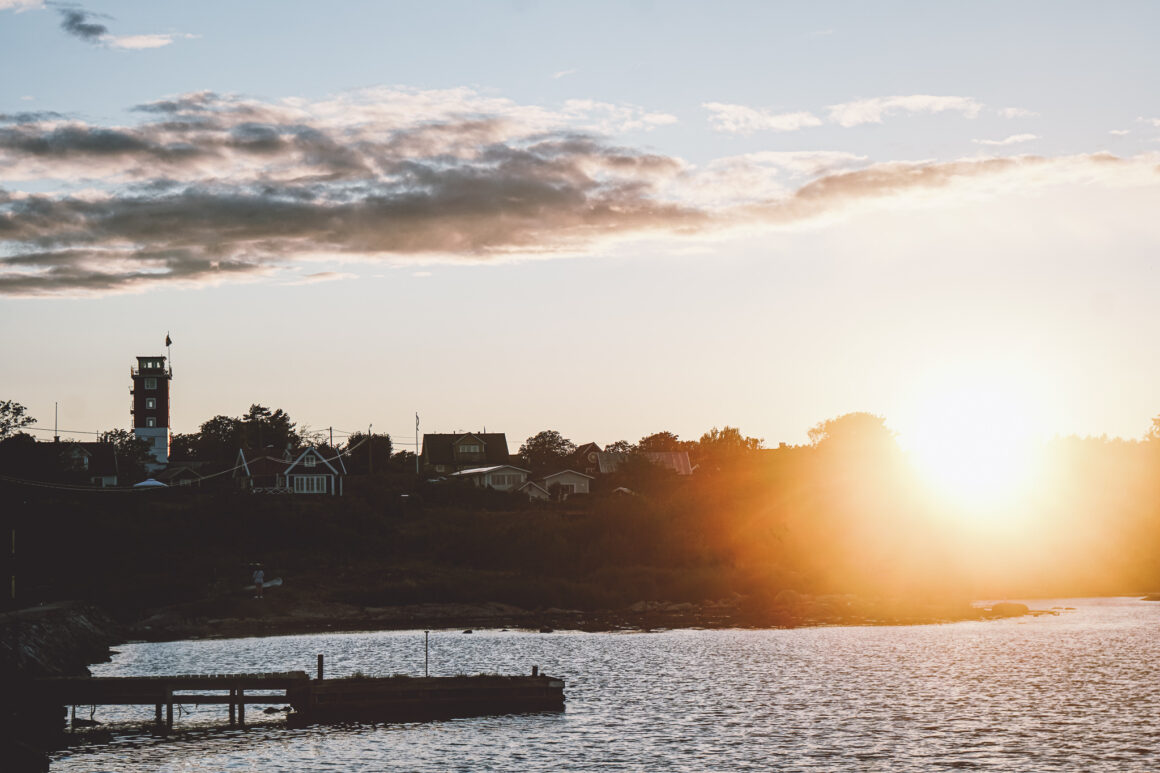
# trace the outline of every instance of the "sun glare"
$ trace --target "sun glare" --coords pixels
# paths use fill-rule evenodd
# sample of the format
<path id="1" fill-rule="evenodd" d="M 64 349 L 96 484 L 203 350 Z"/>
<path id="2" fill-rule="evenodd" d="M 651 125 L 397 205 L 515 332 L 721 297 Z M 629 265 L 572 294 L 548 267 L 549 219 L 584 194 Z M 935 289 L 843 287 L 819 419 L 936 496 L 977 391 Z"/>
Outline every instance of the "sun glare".
<path id="1" fill-rule="evenodd" d="M 916 466 L 939 494 L 975 515 L 994 514 L 1016 504 L 1022 495 L 1028 493 L 1034 478 L 1037 442 L 1033 403 L 1016 392 L 983 385 L 959 385 L 932 393 L 917 405 L 915 428 L 905 444 Z"/>

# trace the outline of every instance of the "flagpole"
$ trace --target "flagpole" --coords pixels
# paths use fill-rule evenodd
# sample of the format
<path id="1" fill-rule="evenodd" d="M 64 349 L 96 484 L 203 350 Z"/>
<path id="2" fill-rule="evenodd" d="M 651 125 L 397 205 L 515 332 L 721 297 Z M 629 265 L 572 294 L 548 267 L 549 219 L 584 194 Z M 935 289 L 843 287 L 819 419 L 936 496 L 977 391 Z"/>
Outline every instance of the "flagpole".
<path id="1" fill-rule="evenodd" d="M 419 442 L 419 428 L 420 424 L 419 419 L 419 414 L 416 412 L 415 416 L 416 420 L 415 435 L 415 441 L 416 473 L 417 477 L 420 473 L 420 464 L 419 455 L 420 451 Z"/>

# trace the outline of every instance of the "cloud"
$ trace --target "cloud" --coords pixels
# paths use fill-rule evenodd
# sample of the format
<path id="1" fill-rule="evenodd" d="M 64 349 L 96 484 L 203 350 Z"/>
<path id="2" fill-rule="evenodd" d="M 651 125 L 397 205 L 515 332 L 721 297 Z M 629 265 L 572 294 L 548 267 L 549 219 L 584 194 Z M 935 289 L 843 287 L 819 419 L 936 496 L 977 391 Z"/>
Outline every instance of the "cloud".
<path id="1" fill-rule="evenodd" d="M 1007 118 L 1034 117 L 1039 115 L 1037 113 L 1027 109 L 1015 107 L 1010 107 L 1006 108 L 1003 108 L 998 111 L 1000 116 Z"/>
<path id="2" fill-rule="evenodd" d="M 899 112 L 922 113 L 935 113 L 947 111 L 959 112 L 969 118 L 975 118 L 984 106 L 972 98 L 955 96 L 910 95 L 869 98 L 829 106 L 829 120 L 844 127 L 851 127 L 867 123 L 881 123 L 885 116 Z"/>
<path id="3" fill-rule="evenodd" d="M 560 79 L 577 73 L 579 71 L 576 69 L 567 69 L 569 70 L 558 71 L 552 75 L 553 79 Z"/>
<path id="4" fill-rule="evenodd" d="M 977 139 L 973 140 L 974 143 L 991 146 L 1003 146 L 1026 142 L 1039 139 L 1038 135 L 1027 133 L 1021 134 L 1011 135 L 1004 139 L 1000 140 L 995 140 Z"/>
<path id="5" fill-rule="evenodd" d="M 135 125 L 93 125 L 52 112 L 8 115 L 0 125 L 0 165 L 7 181 L 36 180 L 35 191 L 0 190 L 0 295 L 84 295 L 277 277 L 288 269 L 352 260 L 424 265 L 439 262 L 479 262 L 589 253 L 614 240 L 658 236 L 672 239 L 723 233 L 735 228 L 784 227 L 900 199 L 1031 188 L 1069 180 L 1156 185 L 1156 158 L 1122 159 L 1104 155 L 1059 159 L 1029 157 L 973 159 L 964 161 L 872 163 L 867 157 L 834 151 L 771 152 L 732 157 L 696 167 L 674 157 L 625 146 L 581 127 L 592 124 L 634 125 L 653 114 L 631 106 L 573 102 L 559 110 L 517 104 L 468 91 L 373 90 L 312 102 L 297 100 L 269 102 L 201 91 L 137 106 Z M 344 278 L 338 271 L 321 270 L 292 281 L 313 282 Z"/>
<path id="6" fill-rule="evenodd" d="M 43 0 L 0 0 L 0 11 L 5 10 L 14 10 L 18 12 L 42 8 L 44 4 Z"/>
<path id="7" fill-rule="evenodd" d="M 1116 136 L 1125 136 L 1131 133 L 1131 130 L 1122 129 L 1120 130 L 1110 130 L 1109 133 Z"/>
<path id="8" fill-rule="evenodd" d="M 194 39 L 196 35 L 181 33 L 165 33 L 163 34 L 148 34 L 121 36 L 106 36 L 102 39 L 112 48 L 135 50 L 163 47 L 169 45 L 177 38 Z"/>
<path id="9" fill-rule="evenodd" d="M 58 6 L 57 10 L 61 17 L 60 27 L 68 34 L 89 43 L 99 43 L 109 32 L 108 28 L 102 24 L 89 21 L 96 15 L 78 7 L 66 6 Z"/>
<path id="10" fill-rule="evenodd" d="M 284 285 L 289 286 L 300 286 L 325 282 L 359 278 L 356 274 L 344 272 L 326 271 L 312 273 L 291 281 L 285 282 Z"/>
<path id="11" fill-rule="evenodd" d="M 777 131 L 793 131 L 821 125 L 822 121 L 809 112 L 774 113 L 741 105 L 712 102 L 701 105 L 711 113 L 710 122 L 717 131 L 749 135 L 756 131 L 768 130 Z"/>
<path id="12" fill-rule="evenodd" d="M 112 18 L 102 14 L 97 14 L 75 5 L 55 2 L 47 4 L 55 8 L 61 18 L 60 27 L 68 34 L 85 42 L 122 50 L 137 50 L 157 48 L 169 45 L 176 39 L 181 38 L 191 39 L 199 36 L 183 33 L 165 33 L 126 35 L 113 35 L 105 24 L 92 21 L 97 18 L 106 19 Z"/>

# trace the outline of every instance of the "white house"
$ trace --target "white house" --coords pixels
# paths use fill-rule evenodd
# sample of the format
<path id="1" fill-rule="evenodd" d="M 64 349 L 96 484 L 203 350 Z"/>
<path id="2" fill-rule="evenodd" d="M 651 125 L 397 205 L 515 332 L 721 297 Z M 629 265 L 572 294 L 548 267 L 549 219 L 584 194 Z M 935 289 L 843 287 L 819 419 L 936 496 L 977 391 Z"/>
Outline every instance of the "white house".
<path id="1" fill-rule="evenodd" d="M 448 479 L 469 481 L 478 488 L 491 488 L 498 491 L 517 491 L 527 482 L 528 470 L 508 465 L 496 465 L 494 466 L 466 469 L 450 474 Z"/>
<path id="2" fill-rule="evenodd" d="M 590 483 L 594 478 L 589 475 L 571 470 L 564 470 L 543 477 L 540 483 L 542 487 L 550 492 L 559 492 L 559 497 L 563 500 L 574 494 L 590 494 Z"/>

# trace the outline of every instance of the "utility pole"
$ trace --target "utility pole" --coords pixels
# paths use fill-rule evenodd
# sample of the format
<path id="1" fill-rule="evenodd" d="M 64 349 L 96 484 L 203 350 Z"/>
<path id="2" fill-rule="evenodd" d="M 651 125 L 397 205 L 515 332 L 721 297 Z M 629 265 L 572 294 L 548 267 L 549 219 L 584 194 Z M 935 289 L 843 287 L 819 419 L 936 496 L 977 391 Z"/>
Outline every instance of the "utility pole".
<path id="1" fill-rule="evenodd" d="M 329 445 L 332 450 L 334 448 L 333 435 L 333 428 L 331 425 L 329 428 L 329 438 L 330 436 Z"/>
<path id="2" fill-rule="evenodd" d="M 368 475 L 373 475 L 373 434 L 372 432 L 373 424 L 368 424 Z"/>
<path id="3" fill-rule="evenodd" d="M 416 411 L 415 416 L 416 420 L 415 431 L 415 449 L 416 471 L 416 475 L 420 476 L 420 463 L 419 456 L 420 452 L 419 439 L 419 428 L 420 424 L 419 415 Z"/>

